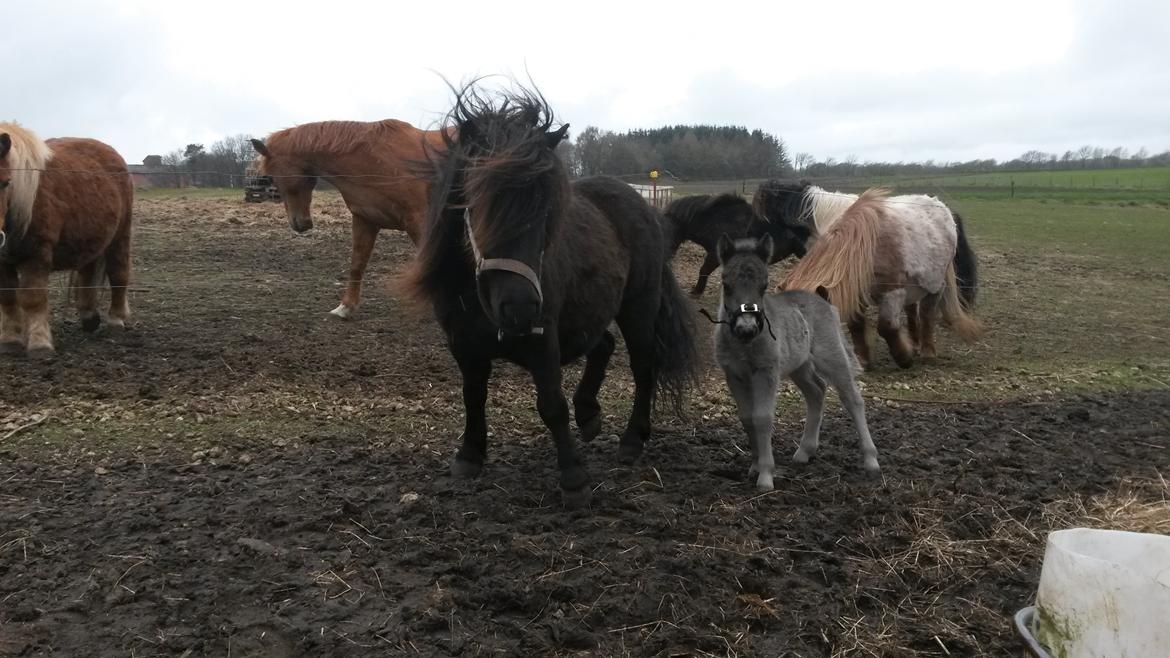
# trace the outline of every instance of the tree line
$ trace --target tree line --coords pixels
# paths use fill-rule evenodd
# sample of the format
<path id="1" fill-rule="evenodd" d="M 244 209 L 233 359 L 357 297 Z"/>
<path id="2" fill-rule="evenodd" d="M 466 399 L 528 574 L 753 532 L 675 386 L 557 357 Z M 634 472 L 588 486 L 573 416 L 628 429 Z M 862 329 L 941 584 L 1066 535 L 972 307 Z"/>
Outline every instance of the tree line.
<path id="1" fill-rule="evenodd" d="M 245 171 L 255 160 L 256 154 L 250 141 L 251 135 L 240 134 L 226 137 L 205 148 L 203 144 L 192 143 L 163 155 L 161 159 L 161 166 L 176 174 L 173 178 L 179 185 L 203 187 L 241 187 Z M 167 185 L 167 177 L 163 175 L 151 178 L 159 178 L 156 184 Z"/>

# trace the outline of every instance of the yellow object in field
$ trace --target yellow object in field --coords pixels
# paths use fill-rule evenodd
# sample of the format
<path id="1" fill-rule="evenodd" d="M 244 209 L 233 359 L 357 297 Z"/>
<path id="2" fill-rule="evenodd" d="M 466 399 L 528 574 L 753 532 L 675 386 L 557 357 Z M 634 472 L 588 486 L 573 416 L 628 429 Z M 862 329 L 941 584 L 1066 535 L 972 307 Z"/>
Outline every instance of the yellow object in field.
<path id="1" fill-rule="evenodd" d="M 657 179 L 659 175 L 657 170 L 653 170 L 649 172 L 649 175 L 651 179 Z"/>

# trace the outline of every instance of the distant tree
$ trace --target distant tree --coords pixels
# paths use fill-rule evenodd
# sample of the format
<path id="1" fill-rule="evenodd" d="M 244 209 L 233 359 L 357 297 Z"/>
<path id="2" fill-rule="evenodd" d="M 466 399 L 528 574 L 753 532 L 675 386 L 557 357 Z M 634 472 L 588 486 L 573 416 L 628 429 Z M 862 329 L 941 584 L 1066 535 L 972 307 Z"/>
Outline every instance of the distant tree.
<path id="1" fill-rule="evenodd" d="M 811 154 L 804 152 L 799 152 L 794 155 L 793 160 L 794 167 L 798 172 L 802 171 L 815 162 L 815 158 Z"/>

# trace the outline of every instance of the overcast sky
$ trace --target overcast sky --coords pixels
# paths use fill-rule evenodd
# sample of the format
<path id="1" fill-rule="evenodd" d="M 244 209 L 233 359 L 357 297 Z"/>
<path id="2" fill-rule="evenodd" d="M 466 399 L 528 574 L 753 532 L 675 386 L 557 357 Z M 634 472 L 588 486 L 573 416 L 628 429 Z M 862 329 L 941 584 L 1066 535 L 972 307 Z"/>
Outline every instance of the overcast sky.
<path id="1" fill-rule="evenodd" d="M 574 134 L 589 124 L 616 131 L 678 123 L 734 124 L 763 129 L 784 138 L 792 152 L 810 152 L 819 159 L 902 160 L 1009 159 L 1028 149 L 1062 152 L 1086 144 L 1170 151 L 1170 0 L 861 1 L 777 2 L 469 2 L 279 2 L 266 14 L 249 2 L 142 0 L 94 1 L 4 0 L 0 119 L 15 119 L 43 136 L 92 136 L 109 142 L 131 162 L 193 142 L 208 144 L 227 134 L 259 134 L 313 120 L 398 118 L 423 126 L 435 126 L 451 103 L 442 75 L 456 82 L 476 74 L 509 73 L 533 79 Z"/>

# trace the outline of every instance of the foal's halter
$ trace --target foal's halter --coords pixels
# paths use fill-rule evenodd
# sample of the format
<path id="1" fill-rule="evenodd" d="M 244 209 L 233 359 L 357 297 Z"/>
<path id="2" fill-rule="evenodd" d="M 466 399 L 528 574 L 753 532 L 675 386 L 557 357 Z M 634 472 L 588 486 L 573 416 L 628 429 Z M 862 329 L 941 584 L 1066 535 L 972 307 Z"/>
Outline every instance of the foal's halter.
<path id="1" fill-rule="evenodd" d="M 773 340 L 778 340 L 772 328 L 770 320 L 759 304 L 753 303 L 751 304 L 740 304 L 738 311 L 732 311 L 728 320 L 720 320 L 715 318 L 705 309 L 700 309 L 700 313 L 704 315 L 708 320 L 714 324 L 725 324 L 729 326 L 733 326 L 737 318 L 742 315 L 752 314 L 759 315 L 763 320 L 768 332 Z"/>
<path id="2" fill-rule="evenodd" d="M 505 258 L 489 258 L 485 259 L 475 240 L 474 233 L 471 225 L 469 208 L 465 208 L 463 216 L 468 240 L 475 260 L 476 268 L 475 273 L 478 289 L 478 281 L 482 272 L 491 270 L 506 271 L 523 277 L 531 284 L 538 297 L 539 303 L 543 306 L 543 295 L 539 270 L 542 270 L 544 250 L 540 252 L 538 270 L 535 270 L 526 263 L 517 259 Z M 529 333 L 536 335 L 541 335 L 545 332 L 543 327 L 533 327 Z M 499 339 L 503 340 L 504 334 L 502 328 L 499 333 Z M 486 302 L 481 296 L 481 303 L 486 307 Z"/>

